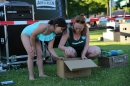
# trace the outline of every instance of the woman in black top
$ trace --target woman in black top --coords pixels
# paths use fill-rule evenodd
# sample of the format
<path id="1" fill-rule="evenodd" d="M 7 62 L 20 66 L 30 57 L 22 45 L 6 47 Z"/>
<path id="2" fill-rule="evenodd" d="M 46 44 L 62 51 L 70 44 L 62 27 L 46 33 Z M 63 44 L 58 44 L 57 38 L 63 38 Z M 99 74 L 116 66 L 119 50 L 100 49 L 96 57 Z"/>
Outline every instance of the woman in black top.
<path id="1" fill-rule="evenodd" d="M 58 48 L 63 51 L 64 51 L 64 53 L 66 57 L 81 57 L 83 59 L 90 58 L 92 59 L 99 56 L 101 52 L 100 48 L 96 46 L 90 46 L 89 43 L 90 40 L 89 35 L 89 29 L 87 27 L 86 22 L 86 18 L 85 20 L 84 15 L 79 15 L 75 17 L 75 20 L 72 27 L 70 28 L 68 28 L 67 33 L 63 35 L 60 41 Z"/>

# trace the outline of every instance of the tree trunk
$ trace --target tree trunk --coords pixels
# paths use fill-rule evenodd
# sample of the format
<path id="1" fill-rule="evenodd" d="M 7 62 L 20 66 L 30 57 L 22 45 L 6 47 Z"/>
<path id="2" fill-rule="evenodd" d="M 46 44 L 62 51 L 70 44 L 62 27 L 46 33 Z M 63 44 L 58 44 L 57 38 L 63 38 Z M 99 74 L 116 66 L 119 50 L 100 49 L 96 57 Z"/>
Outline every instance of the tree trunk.
<path id="1" fill-rule="evenodd" d="M 107 11 L 107 15 L 109 15 L 109 8 L 110 10 L 109 5 L 109 0 L 108 1 Z"/>
<path id="2" fill-rule="evenodd" d="M 87 12 L 86 16 L 87 14 L 87 18 L 89 18 L 89 5 L 88 3 L 86 7 Z"/>

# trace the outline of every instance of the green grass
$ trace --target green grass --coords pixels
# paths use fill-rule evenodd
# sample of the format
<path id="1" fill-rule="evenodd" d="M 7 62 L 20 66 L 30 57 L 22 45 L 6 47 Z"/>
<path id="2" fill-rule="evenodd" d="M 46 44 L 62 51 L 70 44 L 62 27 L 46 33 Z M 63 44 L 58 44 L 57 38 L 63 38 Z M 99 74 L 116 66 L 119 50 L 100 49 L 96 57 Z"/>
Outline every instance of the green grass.
<path id="1" fill-rule="evenodd" d="M 63 79 L 58 77 L 56 73 L 56 64 L 45 64 L 44 67 L 45 74 L 49 75 L 49 77 L 47 78 L 39 78 L 38 75 L 38 71 L 36 65 L 34 69 L 35 79 L 37 80 L 33 81 L 29 81 L 28 78 L 28 71 L 26 65 L 25 67 L 18 70 L 12 70 L 12 69 L 5 72 L 1 72 L 0 75 L 0 81 L 13 80 L 14 82 L 15 83 L 9 86 L 130 86 L 130 65 L 116 68 L 100 68 L 92 69 L 92 75 L 87 77 L 77 78 Z M 90 31 L 91 37 L 90 35 L 91 40 L 90 45 L 96 45 L 100 47 L 102 49 L 108 50 L 113 49 L 122 49 L 129 57 L 129 62 L 130 60 L 130 43 L 111 42 L 104 42 L 98 41 L 98 37 L 102 36 L 102 32 L 105 32 L 105 30 L 98 30 L 94 31 Z M 63 53 L 57 49 L 55 49 L 58 54 L 62 56 L 63 56 Z M 97 65 L 97 59 L 96 59 L 94 61 Z"/>

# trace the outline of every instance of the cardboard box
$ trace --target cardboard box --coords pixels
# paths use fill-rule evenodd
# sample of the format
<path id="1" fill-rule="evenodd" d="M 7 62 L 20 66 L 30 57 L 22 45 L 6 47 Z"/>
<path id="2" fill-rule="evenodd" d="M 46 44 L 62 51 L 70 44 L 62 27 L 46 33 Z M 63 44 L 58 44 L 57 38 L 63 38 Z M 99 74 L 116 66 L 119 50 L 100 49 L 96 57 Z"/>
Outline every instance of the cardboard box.
<path id="1" fill-rule="evenodd" d="M 121 24 L 120 25 L 120 42 L 128 42 L 129 44 L 130 40 L 130 23 L 123 23 Z"/>
<path id="2" fill-rule="evenodd" d="M 98 58 L 98 65 L 102 67 L 111 68 L 113 68 L 123 66 L 128 65 L 128 55 L 126 54 L 122 55 L 115 56 L 107 57 L 102 57 Z"/>
<path id="3" fill-rule="evenodd" d="M 112 41 L 119 42 L 120 40 L 120 32 L 103 32 L 103 40 L 106 42 L 114 42 Z"/>
<path id="4" fill-rule="evenodd" d="M 57 60 L 57 75 L 62 78 L 72 78 L 79 77 L 83 77 L 91 75 L 91 68 L 95 68 L 98 67 L 91 59 L 83 60 L 82 60 L 79 58 L 71 58 L 67 59 L 63 60 L 65 61 L 59 60 Z"/>
<path id="5" fill-rule="evenodd" d="M 120 32 L 129 33 L 130 35 L 130 23 L 124 23 L 120 24 Z"/>
<path id="6" fill-rule="evenodd" d="M 120 32 L 120 42 L 125 42 L 130 43 L 130 33 L 128 33 Z"/>

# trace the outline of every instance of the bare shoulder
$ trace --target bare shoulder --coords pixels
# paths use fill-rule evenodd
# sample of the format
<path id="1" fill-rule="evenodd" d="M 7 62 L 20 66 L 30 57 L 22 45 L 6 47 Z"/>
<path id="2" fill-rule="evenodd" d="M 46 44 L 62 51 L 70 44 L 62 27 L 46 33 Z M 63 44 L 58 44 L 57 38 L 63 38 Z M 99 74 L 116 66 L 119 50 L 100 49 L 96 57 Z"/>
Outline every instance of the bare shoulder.
<path id="1" fill-rule="evenodd" d="M 38 25 L 38 28 L 47 28 L 47 24 L 41 23 Z"/>
<path id="2" fill-rule="evenodd" d="M 45 31 L 47 27 L 47 24 L 40 23 L 37 28 L 36 28 L 32 34 L 36 35 Z"/>
<path id="3" fill-rule="evenodd" d="M 67 32 L 62 36 L 68 38 L 69 37 L 69 33 L 70 33 L 69 29 L 67 27 Z"/>
<path id="4" fill-rule="evenodd" d="M 89 29 L 90 28 L 86 27 L 86 35 L 88 36 L 90 34 Z"/>
<path id="5" fill-rule="evenodd" d="M 47 24 L 40 23 L 37 28 L 38 31 L 43 32 L 46 30 L 47 26 Z"/>

